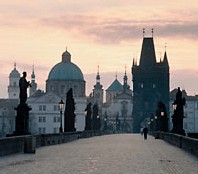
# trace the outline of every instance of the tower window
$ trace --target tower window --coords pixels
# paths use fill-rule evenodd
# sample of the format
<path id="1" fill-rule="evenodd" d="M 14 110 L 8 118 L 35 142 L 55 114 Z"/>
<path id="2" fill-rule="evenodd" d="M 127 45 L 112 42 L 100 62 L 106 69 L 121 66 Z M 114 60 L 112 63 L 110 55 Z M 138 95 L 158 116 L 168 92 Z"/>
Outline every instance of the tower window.
<path id="1" fill-rule="evenodd" d="M 153 88 L 156 88 L 156 86 L 157 85 L 153 84 Z"/>
<path id="2" fill-rule="evenodd" d="M 54 92 L 54 86 L 50 86 L 50 91 Z"/>
<path id="3" fill-rule="evenodd" d="M 140 87 L 143 88 L 144 86 L 142 82 Z"/>

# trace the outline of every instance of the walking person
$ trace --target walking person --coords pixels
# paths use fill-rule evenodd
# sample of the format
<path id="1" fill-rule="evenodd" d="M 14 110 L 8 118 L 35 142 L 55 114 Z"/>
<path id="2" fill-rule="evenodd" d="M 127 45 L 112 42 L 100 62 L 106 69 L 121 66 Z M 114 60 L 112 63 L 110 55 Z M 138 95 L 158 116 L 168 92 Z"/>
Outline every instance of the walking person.
<path id="1" fill-rule="evenodd" d="M 145 141 L 147 139 L 148 129 L 146 126 L 143 130 L 144 137 Z"/>

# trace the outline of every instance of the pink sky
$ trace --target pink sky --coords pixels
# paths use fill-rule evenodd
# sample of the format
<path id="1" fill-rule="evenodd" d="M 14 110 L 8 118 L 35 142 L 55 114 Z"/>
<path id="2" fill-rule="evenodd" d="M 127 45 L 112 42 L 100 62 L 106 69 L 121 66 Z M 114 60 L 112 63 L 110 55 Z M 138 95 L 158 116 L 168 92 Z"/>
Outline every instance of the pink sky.
<path id="1" fill-rule="evenodd" d="M 0 97 L 7 97 L 8 77 L 16 61 L 19 72 L 27 71 L 29 80 L 33 63 L 35 67 L 36 78 L 39 88 L 45 90 L 45 82 L 52 67 L 61 60 L 61 55 L 67 47 L 72 56 L 72 61 L 80 67 L 85 77 L 87 88 L 87 96 L 91 91 L 94 84 L 98 65 L 100 66 L 101 80 L 105 90 L 115 78 L 115 73 L 118 72 L 118 79 L 122 82 L 125 66 L 127 67 L 127 72 L 129 79 L 129 83 L 132 88 L 131 79 L 131 66 L 133 57 L 139 60 L 142 41 L 142 28 L 146 28 L 146 32 L 145 36 L 151 36 L 151 28 L 154 28 L 154 38 L 157 60 L 164 52 L 165 43 L 167 43 L 167 51 L 171 75 L 171 89 L 175 88 L 179 86 L 185 89 L 188 93 L 193 95 L 198 92 L 198 63 L 197 59 L 198 41 L 198 2 L 194 0 L 189 1 L 179 0 L 171 1 L 173 0 L 138 0 L 85 0 L 81 1 L 69 0 L 41 0 L 30 1 L 24 0 L 6 1 L 0 0 L 0 62 L 1 72 Z"/>

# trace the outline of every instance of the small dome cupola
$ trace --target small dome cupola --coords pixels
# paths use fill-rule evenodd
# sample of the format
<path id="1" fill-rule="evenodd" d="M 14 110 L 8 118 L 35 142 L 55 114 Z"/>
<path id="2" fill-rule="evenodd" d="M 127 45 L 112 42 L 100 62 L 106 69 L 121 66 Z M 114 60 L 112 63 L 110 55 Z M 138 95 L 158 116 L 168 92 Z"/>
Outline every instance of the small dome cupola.
<path id="1" fill-rule="evenodd" d="M 20 74 L 16 68 L 16 63 L 14 63 L 14 68 L 9 75 L 9 78 L 20 78 Z"/>
<path id="2" fill-rule="evenodd" d="M 67 47 L 65 52 L 63 52 L 62 57 L 62 62 L 71 62 L 71 54 L 67 51 Z"/>

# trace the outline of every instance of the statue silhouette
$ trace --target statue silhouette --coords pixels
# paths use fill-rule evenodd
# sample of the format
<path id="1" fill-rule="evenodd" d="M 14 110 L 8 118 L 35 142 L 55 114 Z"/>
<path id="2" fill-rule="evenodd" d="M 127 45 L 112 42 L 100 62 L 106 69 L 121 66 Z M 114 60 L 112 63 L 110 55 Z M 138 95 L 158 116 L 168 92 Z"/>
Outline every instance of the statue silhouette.
<path id="1" fill-rule="evenodd" d="M 30 85 L 31 88 L 30 82 L 26 80 L 27 73 L 25 72 L 23 72 L 23 76 L 21 77 L 19 81 L 20 95 L 19 96 L 20 100 L 20 104 L 25 104 L 27 100 L 27 89 Z"/>
<path id="2" fill-rule="evenodd" d="M 26 80 L 27 73 L 25 72 L 23 72 L 23 76 L 20 78 L 19 83 L 20 92 L 19 96 L 20 100 L 20 103 L 15 109 L 17 112 L 15 123 L 15 130 L 13 134 L 14 135 L 26 135 L 30 134 L 29 129 L 29 111 L 32 109 L 26 104 L 27 98 L 27 88 L 30 87 L 31 87 L 30 82 Z"/>

